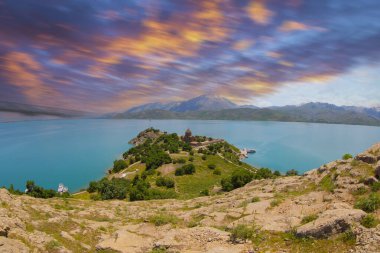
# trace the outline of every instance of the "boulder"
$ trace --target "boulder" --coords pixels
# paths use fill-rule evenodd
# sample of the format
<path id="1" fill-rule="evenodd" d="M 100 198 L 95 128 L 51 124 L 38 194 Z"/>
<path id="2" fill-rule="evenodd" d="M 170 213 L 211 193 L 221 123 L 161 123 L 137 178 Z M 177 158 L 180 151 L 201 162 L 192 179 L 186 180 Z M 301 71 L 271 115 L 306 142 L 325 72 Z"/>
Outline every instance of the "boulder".
<path id="1" fill-rule="evenodd" d="M 366 214 L 364 211 L 356 209 L 331 209 L 333 210 L 328 210 L 321 214 L 318 219 L 314 221 L 301 226 L 297 229 L 296 234 L 299 237 L 303 237 L 326 238 L 335 234 L 344 232 L 351 228 L 351 223 L 360 221 Z"/>
<path id="2" fill-rule="evenodd" d="M 355 161 L 356 160 L 362 161 L 369 164 L 373 164 L 376 163 L 377 159 L 377 157 L 371 154 L 367 153 L 363 153 L 358 155 L 355 157 Z"/>

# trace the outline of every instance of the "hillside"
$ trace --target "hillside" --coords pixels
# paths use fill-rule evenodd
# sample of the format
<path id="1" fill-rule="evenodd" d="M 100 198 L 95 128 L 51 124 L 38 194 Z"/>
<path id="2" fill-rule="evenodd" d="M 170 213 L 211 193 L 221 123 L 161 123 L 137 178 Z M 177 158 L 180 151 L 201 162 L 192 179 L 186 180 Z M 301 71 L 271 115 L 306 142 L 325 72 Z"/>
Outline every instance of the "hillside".
<path id="1" fill-rule="evenodd" d="M 194 194 L 176 199 L 147 200 L 140 201 L 112 200 L 88 200 L 84 194 L 69 198 L 59 198 L 41 199 L 23 195 L 19 196 L 10 194 L 6 189 L 0 189 L 0 252 L 152 252 L 184 252 L 232 253 L 263 252 L 343 252 L 374 253 L 380 251 L 380 170 L 380 142 L 354 158 L 346 154 L 343 159 L 332 162 L 310 171 L 302 176 L 277 176 L 271 175 L 266 179 L 254 179 L 242 187 L 227 192 L 222 190 L 211 191 L 210 195 L 193 198 Z M 177 177 L 193 177 L 202 171 L 197 169 L 195 174 Z M 220 163 L 222 171 L 227 169 Z M 157 174 L 160 167 L 153 169 Z M 156 141 L 161 137 L 153 137 Z"/>

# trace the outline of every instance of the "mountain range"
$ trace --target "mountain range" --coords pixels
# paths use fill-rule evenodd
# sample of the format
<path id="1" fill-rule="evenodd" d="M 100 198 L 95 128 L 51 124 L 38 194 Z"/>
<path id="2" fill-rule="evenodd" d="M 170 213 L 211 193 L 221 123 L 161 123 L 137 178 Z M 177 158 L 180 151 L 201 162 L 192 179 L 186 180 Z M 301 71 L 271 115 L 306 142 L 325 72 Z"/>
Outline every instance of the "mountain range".
<path id="1" fill-rule="evenodd" d="M 181 102 L 159 103 L 150 103 L 134 107 L 124 112 L 108 115 L 108 117 L 119 119 L 188 119 L 215 120 L 246 120 L 269 121 L 302 122 L 329 123 L 344 124 L 367 125 L 380 125 L 380 108 L 370 108 L 350 106 L 338 106 L 326 103 L 313 102 L 299 105 L 275 106 L 262 108 L 251 105 L 240 106 L 223 97 L 203 95 Z"/>

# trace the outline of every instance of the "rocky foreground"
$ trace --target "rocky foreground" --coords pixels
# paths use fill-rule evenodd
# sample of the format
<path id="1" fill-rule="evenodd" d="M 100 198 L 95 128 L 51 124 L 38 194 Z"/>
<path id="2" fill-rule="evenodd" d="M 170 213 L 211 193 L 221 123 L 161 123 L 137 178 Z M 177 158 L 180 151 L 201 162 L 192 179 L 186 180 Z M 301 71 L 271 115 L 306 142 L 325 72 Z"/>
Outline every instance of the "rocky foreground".
<path id="1" fill-rule="evenodd" d="M 26 196 L 11 195 L 6 189 L 0 189 L 0 252 L 182 252 L 236 253 L 246 252 L 380 252 L 380 225 L 370 228 L 363 226 L 363 219 L 368 216 L 367 212 L 372 212 L 371 216 L 380 219 L 380 210 L 356 209 L 358 200 L 366 198 L 375 191 L 372 186 L 377 184 L 380 177 L 380 143 L 352 159 L 340 160 L 324 165 L 301 176 L 284 177 L 264 180 L 255 180 L 243 187 L 230 192 L 187 200 L 164 200 L 135 202 L 117 201 L 96 201 L 73 199 L 38 199 Z M 249 240 L 241 239 L 231 240 L 230 232 L 240 224 L 247 224 L 253 233 Z"/>

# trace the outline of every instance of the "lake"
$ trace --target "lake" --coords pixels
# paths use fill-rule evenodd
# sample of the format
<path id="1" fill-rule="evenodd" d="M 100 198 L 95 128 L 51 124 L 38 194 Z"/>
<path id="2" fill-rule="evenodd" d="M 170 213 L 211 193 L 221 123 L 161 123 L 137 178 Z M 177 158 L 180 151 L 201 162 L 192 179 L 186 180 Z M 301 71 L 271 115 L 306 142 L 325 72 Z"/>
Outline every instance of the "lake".
<path id="1" fill-rule="evenodd" d="M 12 183 L 18 188 L 23 190 L 26 180 L 34 180 L 38 185 L 56 189 L 59 183 L 64 183 L 72 191 L 85 187 L 89 181 L 99 179 L 118 157 L 131 146 L 127 142 L 141 131 L 152 126 L 161 130 L 181 134 L 189 127 L 195 135 L 204 135 L 224 139 L 240 148 L 253 148 L 257 150 L 256 154 L 250 155 L 246 162 L 259 167 L 267 167 L 285 172 L 290 169 L 295 169 L 302 172 L 318 167 L 325 163 L 339 158 L 345 153 L 355 154 L 363 151 L 373 144 L 380 141 L 380 127 L 302 123 L 239 121 L 164 120 L 124 120 L 83 119 L 79 120 L 55 120 L 0 123 L 0 185 L 8 186 Z"/>

